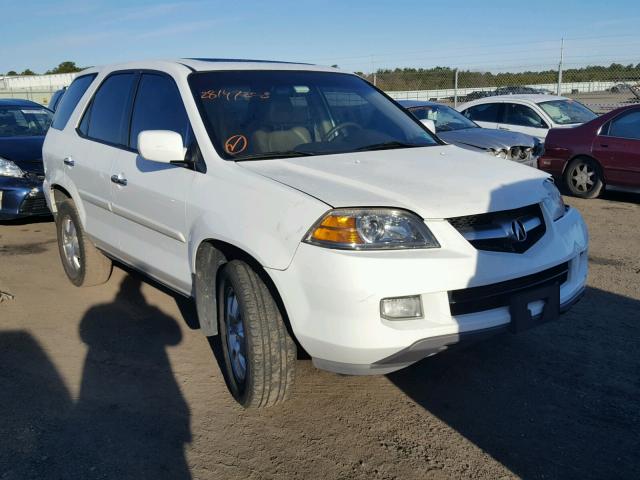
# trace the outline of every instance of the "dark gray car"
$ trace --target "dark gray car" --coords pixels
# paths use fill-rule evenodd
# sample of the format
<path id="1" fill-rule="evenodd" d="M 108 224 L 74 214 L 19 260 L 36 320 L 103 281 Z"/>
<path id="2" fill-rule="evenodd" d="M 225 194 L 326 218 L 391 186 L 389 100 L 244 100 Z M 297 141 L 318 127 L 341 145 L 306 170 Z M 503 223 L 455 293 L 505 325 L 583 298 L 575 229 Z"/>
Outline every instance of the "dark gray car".
<path id="1" fill-rule="evenodd" d="M 397 102 L 410 112 L 443 140 L 448 143 L 472 150 L 483 150 L 501 158 L 508 159 L 537 168 L 537 160 L 543 151 L 542 143 L 532 136 L 517 132 L 483 128 L 448 106 L 428 101 L 401 100 Z"/>

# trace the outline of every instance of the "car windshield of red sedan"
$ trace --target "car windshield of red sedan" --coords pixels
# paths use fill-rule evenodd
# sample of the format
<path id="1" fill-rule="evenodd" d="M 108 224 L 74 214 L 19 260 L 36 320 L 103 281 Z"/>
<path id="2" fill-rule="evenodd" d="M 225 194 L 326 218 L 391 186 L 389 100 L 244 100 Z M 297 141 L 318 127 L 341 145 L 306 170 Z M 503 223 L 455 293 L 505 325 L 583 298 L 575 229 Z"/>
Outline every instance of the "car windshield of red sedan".
<path id="1" fill-rule="evenodd" d="M 585 123 L 597 117 L 597 115 L 589 109 L 580 103 L 570 99 L 565 100 L 556 100 L 539 103 L 539 105 L 556 124 L 564 125 Z"/>
<path id="2" fill-rule="evenodd" d="M 251 71 L 243 70 L 195 73 L 190 76 L 189 82 L 212 141 L 223 158 L 235 161 L 323 155 L 374 150 L 420 147 L 438 145 L 438 140 L 422 125 L 375 88 L 357 76 L 339 73 L 308 71 Z"/>
<path id="3" fill-rule="evenodd" d="M 45 136 L 52 119 L 52 115 L 50 111 L 44 108 L 32 107 L 4 107 L 0 108 L 0 137 L 40 136 Z"/>

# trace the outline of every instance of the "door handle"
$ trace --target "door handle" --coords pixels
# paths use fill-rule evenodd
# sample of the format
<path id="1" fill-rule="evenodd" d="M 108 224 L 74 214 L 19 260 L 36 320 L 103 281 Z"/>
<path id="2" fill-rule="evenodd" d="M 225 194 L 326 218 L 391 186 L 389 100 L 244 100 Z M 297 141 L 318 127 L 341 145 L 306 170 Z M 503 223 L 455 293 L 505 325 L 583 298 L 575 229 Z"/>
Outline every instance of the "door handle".
<path id="1" fill-rule="evenodd" d="M 503 130 L 509 131 L 509 128 L 504 127 L 500 126 L 498 126 L 498 129 Z"/>
<path id="2" fill-rule="evenodd" d="M 71 158 L 73 157 L 68 156 L 63 159 L 63 163 L 68 166 L 72 167 L 75 165 L 75 161 Z"/>
<path id="3" fill-rule="evenodd" d="M 607 144 L 600 144 L 600 147 L 604 148 L 608 148 L 610 146 Z"/>
<path id="4" fill-rule="evenodd" d="M 117 175 L 112 175 L 111 177 L 111 181 L 116 184 L 123 186 L 126 186 L 127 184 L 127 179 L 121 176 Z"/>

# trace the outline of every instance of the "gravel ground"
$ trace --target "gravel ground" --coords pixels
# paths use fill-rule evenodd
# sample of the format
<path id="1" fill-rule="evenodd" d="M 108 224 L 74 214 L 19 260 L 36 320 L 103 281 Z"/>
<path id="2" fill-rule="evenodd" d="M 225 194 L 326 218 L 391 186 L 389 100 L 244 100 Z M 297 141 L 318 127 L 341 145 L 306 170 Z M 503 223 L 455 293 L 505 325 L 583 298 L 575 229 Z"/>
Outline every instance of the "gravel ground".
<path id="1" fill-rule="evenodd" d="M 433 479 L 456 478 L 483 479 L 517 478 L 640 479 L 640 196 L 610 194 L 606 199 L 583 201 L 567 199 L 584 213 L 592 234 L 589 288 L 586 297 L 559 321 L 522 334 L 498 337 L 464 350 L 454 350 L 423 361 L 403 371 L 381 377 L 345 377 L 314 370 L 307 359 L 299 362 L 297 385 L 290 403 L 263 411 L 242 411 L 228 394 L 215 356 L 216 349 L 193 327 L 192 305 L 118 267 L 107 285 L 77 290 L 66 280 L 58 258 L 54 227 L 51 222 L 31 222 L 0 225 L 0 289 L 16 296 L 0 304 L 0 479 L 247 479 Z"/>

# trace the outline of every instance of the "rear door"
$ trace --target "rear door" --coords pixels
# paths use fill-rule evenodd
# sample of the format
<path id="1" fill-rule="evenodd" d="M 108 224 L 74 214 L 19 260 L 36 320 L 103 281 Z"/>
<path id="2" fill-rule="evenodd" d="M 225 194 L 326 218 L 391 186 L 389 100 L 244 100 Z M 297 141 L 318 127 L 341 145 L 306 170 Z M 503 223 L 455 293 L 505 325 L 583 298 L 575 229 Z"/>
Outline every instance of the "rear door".
<path id="1" fill-rule="evenodd" d="M 605 171 L 605 177 L 608 184 L 633 188 L 640 188 L 640 110 L 631 110 L 620 115 L 612 120 L 602 128 L 601 133 L 595 138 L 593 146 L 594 155 L 601 163 Z"/>
<path id="2" fill-rule="evenodd" d="M 535 110 L 529 106 L 524 104 L 509 102 L 503 103 L 503 110 L 497 126 L 498 129 L 524 133 L 538 138 L 544 141 L 546 137 L 549 127 L 539 114 Z"/>
<path id="3" fill-rule="evenodd" d="M 132 112 L 127 155 L 118 156 L 113 165 L 112 173 L 119 182 L 113 184 L 113 212 L 117 215 L 116 226 L 120 240 L 123 260 L 146 272 L 175 289 L 189 293 L 191 288 L 191 278 L 186 240 L 188 236 L 185 215 L 186 196 L 197 173 L 194 169 L 184 166 L 148 161 L 139 155 L 137 149 L 138 133 L 147 130 L 172 130 L 182 135 L 185 148 L 190 145 L 192 136 L 186 111 L 176 84 L 170 76 L 157 72 L 141 72 Z"/>
<path id="4" fill-rule="evenodd" d="M 77 190 L 86 213 L 85 229 L 99 247 L 113 252 L 118 250 L 118 238 L 113 228 L 113 214 L 111 210 L 112 195 L 110 177 L 113 165 L 119 156 L 126 155 L 125 135 L 128 127 L 128 115 L 132 98 L 135 74 L 131 72 L 109 74 L 99 86 L 84 112 L 68 155 L 64 160 L 67 178 L 72 181 Z M 60 109 L 64 108 L 64 102 L 71 91 L 71 86 L 63 98 Z"/>
<path id="5" fill-rule="evenodd" d="M 497 103 L 484 103 L 472 106 L 462 111 L 461 113 L 468 118 L 474 121 L 483 128 L 490 128 L 494 129 L 497 128 L 497 124 L 501 115 L 502 107 L 501 103 L 495 102 Z"/>

